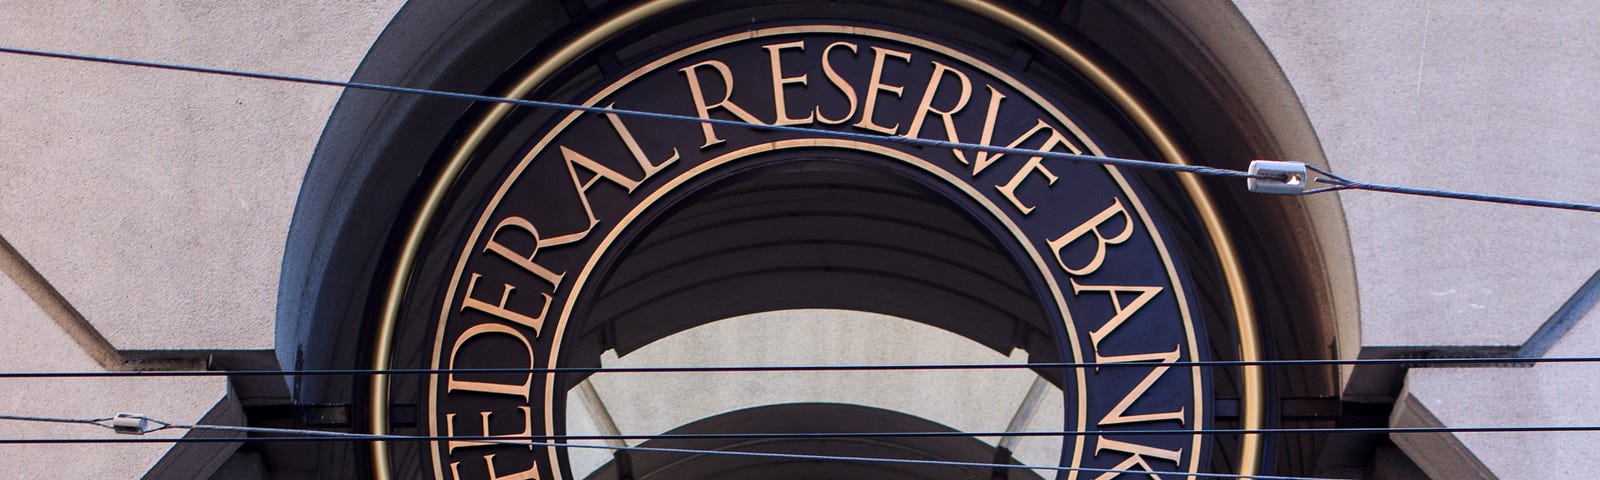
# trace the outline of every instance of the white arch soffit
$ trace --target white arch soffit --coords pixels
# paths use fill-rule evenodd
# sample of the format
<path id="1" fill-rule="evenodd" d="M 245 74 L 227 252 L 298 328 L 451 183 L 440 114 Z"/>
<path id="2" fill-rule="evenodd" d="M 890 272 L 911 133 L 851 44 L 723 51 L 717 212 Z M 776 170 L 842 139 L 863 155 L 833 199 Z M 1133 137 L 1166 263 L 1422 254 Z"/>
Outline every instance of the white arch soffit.
<path id="1" fill-rule="evenodd" d="M 1268 151 L 1256 153 L 1332 169 L 1300 97 L 1276 58 L 1238 4 L 1255 5 L 1262 2 L 1251 0 L 1207 0 L 1175 2 L 1149 2 L 1151 7 L 1181 27 L 1181 35 L 1194 45 L 1215 68 L 1223 83 L 1256 123 L 1257 134 Z M 1311 308 L 1327 312 L 1333 323 L 1336 353 L 1338 359 L 1357 359 L 1362 342 L 1356 286 L 1354 256 L 1344 210 L 1337 196 L 1329 194 L 1299 197 L 1298 207 L 1304 210 L 1306 218 L 1304 237 L 1316 245 L 1313 263 L 1321 266 L 1326 292 L 1314 299 Z M 1351 372 L 1351 366 L 1339 366 L 1341 391 Z"/>
<path id="2" fill-rule="evenodd" d="M 1027 369 L 996 370 L 855 371 L 835 372 L 599 373 L 588 379 L 621 434 L 658 434 L 706 418 L 751 407 L 802 402 L 841 403 L 881 408 L 919 417 L 962 431 L 1006 431 L 1039 375 Z M 666 337 L 620 358 L 610 349 L 601 356 L 603 367 L 766 365 L 810 365 L 1027 363 L 1027 353 L 1017 348 L 1008 357 L 952 332 L 898 317 L 858 311 L 809 309 L 757 313 L 716 321 Z M 1048 383 L 1022 423 L 1013 427 L 1020 430 L 1058 430 L 1064 427 L 1061 390 Z M 1016 460 L 1029 465 L 1055 465 L 1060 457 L 1061 439 L 1025 437 L 1007 442 Z M 568 435 L 605 434 L 577 388 L 567 398 Z M 573 478 L 583 478 L 611 460 L 611 451 L 596 449 L 570 449 Z M 989 445 L 998 445 L 1000 438 L 981 437 Z M 572 443 L 602 445 L 603 441 L 580 441 Z M 629 440 L 626 445 L 637 445 L 643 441 Z M 1049 479 L 1054 472 L 1039 471 Z"/>

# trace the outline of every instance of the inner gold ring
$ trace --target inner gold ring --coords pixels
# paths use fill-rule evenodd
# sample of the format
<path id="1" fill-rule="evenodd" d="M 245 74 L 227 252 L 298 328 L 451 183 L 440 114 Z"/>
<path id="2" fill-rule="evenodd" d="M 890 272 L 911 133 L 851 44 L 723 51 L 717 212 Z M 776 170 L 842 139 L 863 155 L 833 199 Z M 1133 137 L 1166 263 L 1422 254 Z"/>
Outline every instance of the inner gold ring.
<path id="1" fill-rule="evenodd" d="M 1191 164 L 1169 133 L 1132 92 L 1074 45 L 1035 20 L 989 0 L 939 0 L 1013 30 L 1077 70 L 1122 110 L 1170 163 Z M 390 277 L 373 352 L 372 366 L 376 370 L 388 369 L 400 307 L 427 227 L 437 214 L 445 196 L 474 153 L 497 124 L 512 110 L 511 104 L 496 104 L 467 134 L 433 183 L 403 238 L 396 266 Z M 1254 310 L 1239 257 L 1209 194 L 1196 176 L 1182 173 L 1177 177 L 1193 204 L 1210 238 L 1227 284 L 1239 338 L 1239 359 L 1248 362 L 1261 360 Z M 614 35 L 653 16 L 690 3 L 696 0 L 645 0 L 582 32 L 547 56 L 503 96 L 521 99 L 553 74 Z M 1257 430 L 1264 426 L 1265 383 L 1260 365 L 1242 366 L 1241 429 Z M 369 423 L 374 434 L 388 434 L 389 380 L 386 375 L 373 375 L 370 385 Z M 1247 476 L 1256 474 L 1261 460 L 1262 437 L 1257 433 L 1242 435 L 1238 474 Z M 371 442 L 375 478 L 391 479 L 389 447 L 386 442 Z"/>

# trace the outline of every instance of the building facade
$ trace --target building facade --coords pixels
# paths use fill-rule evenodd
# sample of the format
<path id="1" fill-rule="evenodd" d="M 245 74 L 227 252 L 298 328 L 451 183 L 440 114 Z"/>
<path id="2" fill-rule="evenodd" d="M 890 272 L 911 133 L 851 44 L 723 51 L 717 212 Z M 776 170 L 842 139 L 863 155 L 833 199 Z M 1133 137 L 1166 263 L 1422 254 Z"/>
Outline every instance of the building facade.
<path id="1" fill-rule="evenodd" d="M 1600 215 L 1357 191 L 1283 197 L 1249 192 L 1241 180 L 927 143 L 943 141 L 1242 169 L 1258 158 L 1303 162 L 1356 180 L 1600 204 L 1588 178 L 1596 154 L 1596 8 L 1581 2 L 1286 2 L 554 0 L 541 2 L 0 3 L 0 46 L 627 110 L 585 111 L 7 54 L 1 57 L 0 302 L 7 334 L 1 370 L 16 372 L 514 368 L 530 371 L 389 375 L 37 378 L 0 380 L 2 413 L 83 418 L 132 411 L 175 422 L 431 436 L 431 441 L 269 442 L 225 431 L 162 431 L 144 437 L 238 438 L 233 442 L 2 445 L 10 478 L 512 478 L 1057 477 L 1184 477 L 1198 473 L 1349 478 L 1549 478 L 1593 471 L 1595 435 L 1586 432 L 1209 434 L 1210 429 L 1477 427 L 1595 425 L 1596 367 L 1587 363 L 1435 365 L 1428 358 L 1564 358 L 1600 354 Z M 1018 364 L 1018 369 L 596 372 L 591 367 Z M 1028 465 L 1037 469 L 782 459 L 603 447 L 759 452 Z M 97 438 L 112 435 L 93 426 L 0 422 L 4 438 Z M 1418 359 L 1412 364 L 1203 365 L 1208 360 Z M 499 445 L 492 438 L 571 437 L 574 447 Z M 944 436 L 893 438 L 825 434 L 946 431 Z M 617 438 L 672 433 L 700 438 Z"/>

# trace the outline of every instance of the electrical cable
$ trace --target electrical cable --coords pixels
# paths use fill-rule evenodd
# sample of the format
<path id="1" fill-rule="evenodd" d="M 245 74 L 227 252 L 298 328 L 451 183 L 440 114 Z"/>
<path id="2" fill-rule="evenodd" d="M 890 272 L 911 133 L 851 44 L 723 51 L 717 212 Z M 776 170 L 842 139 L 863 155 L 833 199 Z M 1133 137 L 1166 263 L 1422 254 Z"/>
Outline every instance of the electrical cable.
<path id="1" fill-rule="evenodd" d="M 1593 212 L 1600 212 L 1600 205 L 1595 205 L 1572 202 L 1557 201 L 1453 191 L 1356 181 L 1345 178 L 1313 165 L 1307 164 L 1307 168 L 1323 175 L 1316 182 L 1331 185 L 1330 187 L 1306 191 L 1307 194 L 1350 189 L 1420 196 L 1456 199 L 1481 202 Z"/>
<path id="2" fill-rule="evenodd" d="M 1573 363 L 1600 363 L 1600 357 L 1555 357 L 1533 358 L 1507 357 L 1480 357 L 1476 358 L 1421 358 L 1260 360 L 1248 361 L 1222 360 L 1210 361 L 1138 362 L 1105 363 L 1083 362 L 954 364 L 894 364 L 697 366 L 484 368 L 364 369 L 270 370 L 141 371 L 7 372 L 0 372 L 0 378 L 194 377 L 229 376 L 327 376 L 350 375 L 418 375 L 522 373 L 581 374 L 616 373 L 713 373 L 758 372 L 981 370 L 1041 369 L 1124 368 L 1148 367 L 1157 365 L 1169 367 L 1323 366 L 1360 365 L 1415 366 L 1432 365 L 1522 365 Z"/>
<path id="3" fill-rule="evenodd" d="M 781 125 L 770 125 L 633 110 L 590 106 L 357 82 L 338 81 L 308 77 L 69 53 L 0 46 L 0 53 L 206 74 L 353 89 L 438 97 L 478 102 L 501 103 L 521 106 L 699 123 L 771 131 L 790 132 L 866 141 L 884 141 L 917 146 L 950 148 L 967 152 L 985 152 L 1034 156 L 1071 161 L 1223 177 L 1283 181 L 1284 177 L 1272 175 L 1258 175 L 1236 170 L 1198 165 L 1183 165 L 1144 160 L 1096 156 L 896 136 L 891 136 Z M 1316 180 L 1331 187 L 1300 192 L 1306 194 L 1352 189 L 1493 203 L 1594 212 L 1600 212 L 1600 205 L 1401 186 L 1350 180 L 1309 164 L 1305 165 L 1326 176 Z"/>
<path id="4" fill-rule="evenodd" d="M 773 125 L 635 110 L 572 104 L 357 82 L 349 82 L 298 76 L 106 57 L 0 46 L 2 53 L 147 68 L 363 90 L 429 96 L 478 102 L 510 104 L 520 106 L 698 123 L 770 131 L 806 134 L 865 141 L 885 141 L 915 146 L 948 148 L 969 152 L 986 152 L 1035 156 L 1072 161 L 1225 177 L 1273 179 L 1277 177 L 1256 175 L 1236 170 L 1196 165 L 1184 165 L 1144 160 L 1106 157 L 947 141 L 779 125 Z"/>
<path id="5" fill-rule="evenodd" d="M 113 418 L 112 417 L 92 418 L 76 418 L 56 417 L 34 416 L 4 414 L 0 414 L 0 420 L 26 421 L 37 422 L 60 423 L 84 424 L 105 426 L 100 424 Z"/>
<path id="6" fill-rule="evenodd" d="M 471 437 L 473 442 L 512 446 L 599 449 L 617 451 L 767 458 L 818 461 L 836 461 L 1000 469 L 1044 470 L 1126 474 L 1169 475 L 1208 478 L 1248 478 L 1262 480 L 1328 480 L 1323 478 L 1262 475 L 1243 476 L 1238 474 L 1110 469 L 1087 467 L 1049 466 L 874 457 L 802 454 L 630 446 L 573 444 L 532 441 L 531 439 L 548 437 Z M 470 437 L 444 437 L 399 435 L 385 435 L 293 429 L 167 422 L 141 415 L 133 416 L 161 426 L 139 433 L 148 433 L 168 429 L 225 431 L 247 433 L 293 433 L 301 437 L 285 437 L 309 442 L 313 438 L 325 441 L 411 441 L 464 440 Z M 181 443 L 195 439 L 175 438 L 91 439 L 107 441 L 93 443 Z M 90 439 L 0 439 L 0 444 L 35 443 L 92 443 L 85 441 Z M 237 443 L 247 441 L 264 441 L 260 438 L 225 438 L 203 437 L 207 443 Z M 48 417 L 32 417 L 33 421 L 48 421 L 61 420 Z M 85 419 L 65 419 L 109 428 L 107 425 L 80 421 Z M 11 415 L 4 419 L 23 420 L 27 417 Z"/>
<path id="7" fill-rule="evenodd" d="M 173 428 L 277 434 L 297 434 L 301 436 L 227 437 L 184 437 L 162 438 L 127 437 L 79 438 L 0 438 L 0 444 L 93 443 L 158 443 L 275 442 L 320 442 L 354 440 L 369 441 L 480 441 L 497 440 L 557 441 L 750 439 L 757 440 L 794 439 L 966 438 L 1005 437 L 1071 437 L 1197 435 L 1217 436 L 1236 435 L 1364 435 L 1462 433 L 1599 433 L 1600 426 L 1577 425 L 1486 426 L 1468 427 L 1356 427 L 1237 429 L 1183 429 L 1052 431 L 936 431 L 859 432 L 765 432 L 747 433 L 580 435 L 425 436 L 421 435 L 386 435 L 318 430 L 306 430 L 239 426 L 170 424 L 151 429 L 147 433 Z M 2 420 L 41 421 L 49 417 L 32 417 L 7 414 Z M 62 422 L 67 423 L 84 423 L 105 427 L 106 418 L 93 422 Z M 311 436 L 304 432 L 318 432 Z"/>
<path id="8" fill-rule="evenodd" d="M 1600 432 L 1600 426 L 1416 427 L 1385 428 L 1359 427 L 1275 429 L 1245 429 L 1016 432 L 839 432 L 622 435 L 510 436 L 462 436 L 384 435 L 330 431 L 167 422 L 142 415 L 119 414 L 117 418 L 130 417 L 148 421 L 158 426 L 133 433 L 143 434 L 172 429 L 236 432 L 250 434 L 294 435 L 290 436 L 204 437 L 0 438 L 0 444 L 199 443 L 288 442 L 379 441 L 462 441 L 520 446 L 597 449 L 659 453 L 736 456 L 824 461 L 843 461 L 990 468 L 1047 470 L 1110 473 L 1166 474 L 1212 478 L 1252 478 L 1264 480 L 1324 480 L 1319 478 L 1303 477 L 1103 469 L 1087 467 L 1035 466 L 991 463 L 864 457 L 650 447 L 556 443 L 560 441 L 639 440 L 769 439 L 955 437 L 961 438 L 1015 436 L 1054 437 L 1116 435 L 1135 435 L 1346 434 L 1474 433 L 1539 432 Z M 86 424 L 115 429 L 107 423 L 112 418 L 77 418 L 11 415 L 0 415 L 1 420 Z"/>

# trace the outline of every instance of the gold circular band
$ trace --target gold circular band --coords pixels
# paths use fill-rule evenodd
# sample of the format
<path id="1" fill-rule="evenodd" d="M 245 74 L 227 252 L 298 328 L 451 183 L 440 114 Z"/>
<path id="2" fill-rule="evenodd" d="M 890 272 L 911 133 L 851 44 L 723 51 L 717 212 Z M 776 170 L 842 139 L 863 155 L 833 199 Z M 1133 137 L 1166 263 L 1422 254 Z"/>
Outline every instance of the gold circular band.
<path id="1" fill-rule="evenodd" d="M 375 370 L 388 370 L 401 303 L 420 250 L 423 234 L 438 212 L 446 195 L 472 156 L 493 129 L 513 108 L 510 104 L 496 104 L 470 131 L 457 147 L 446 166 L 430 186 L 422 204 L 409 225 L 389 281 L 371 362 Z M 1037 21 L 989 0 L 940 0 L 1007 27 L 1079 71 L 1126 113 L 1170 163 L 1191 164 L 1186 155 L 1148 109 L 1125 87 L 1079 49 Z M 1237 253 L 1209 194 L 1196 176 L 1179 173 L 1179 179 L 1204 224 L 1226 279 L 1240 341 L 1239 350 L 1240 360 L 1255 361 L 1261 358 L 1253 306 Z M 689 3 L 695 0 L 646 0 L 584 31 L 546 57 L 503 96 L 521 99 L 560 69 L 612 36 L 653 16 Z M 1265 385 L 1260 366 L 1243 366 L 1241 429 L 1263 428 Z M 389 379 L 384 375 L 373 375 L 370 385 L 369 423 L 373 434 L 388 434 Z M 1243 435 L 1238 474 L 1255 475 L 1261 460 L 1261 437 L 1257 434 Z M 385 442 L 371 442 L 375 478 L 391 479 L 389 448 Z"/>
<path id="2" fill-rule="evenodd" d="M 1129 116 L 1169 162 L 1186 165 L 1192 164 L 1166 129 L 1130 90 L 1080 50 L 1039 22 L 1001 5 L 984 0 L 942 0 L 1011 28 L 1078 70 Z M 1250 362 L 1262 360 L 1253 303 L 1237 252 L 1212 199 L 1196 175 L 1179 172 L 1178 178 L 1202 219 L 1226 279 L 1238 332 L 1240 360 Z M 1264 425 L 1265 380 L 1260 365 L 1242 366 L 1243 379 L 1240 428 L 1250 430 L 1262 429 Z M 1262 437 L 1258 434 L 1242 434 L 1238 474 L 1248 476 L 1258 472 L 1261 459 Z"/>

